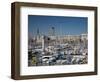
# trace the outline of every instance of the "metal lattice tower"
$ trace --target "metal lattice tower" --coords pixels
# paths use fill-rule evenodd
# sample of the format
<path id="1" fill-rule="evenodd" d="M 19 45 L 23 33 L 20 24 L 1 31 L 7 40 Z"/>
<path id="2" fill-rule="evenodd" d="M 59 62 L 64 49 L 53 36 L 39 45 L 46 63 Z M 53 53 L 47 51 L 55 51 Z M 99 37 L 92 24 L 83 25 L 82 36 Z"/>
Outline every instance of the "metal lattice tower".
<path id="1" fill-rule="evenodd" d="M 55 36 L 55 28 L 53 27 L 52 26 L 49 30 L 49 35 L 51 36 Z"/>

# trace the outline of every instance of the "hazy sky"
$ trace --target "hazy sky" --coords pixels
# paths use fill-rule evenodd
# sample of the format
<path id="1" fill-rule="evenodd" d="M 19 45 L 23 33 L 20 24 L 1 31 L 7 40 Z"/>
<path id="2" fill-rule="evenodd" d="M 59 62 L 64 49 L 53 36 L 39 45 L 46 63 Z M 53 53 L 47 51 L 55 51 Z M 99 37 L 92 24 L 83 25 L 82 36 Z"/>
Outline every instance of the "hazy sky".
<path id="1" fill-rule="evenodd" d="M 39 29 L 40 33 L 41 34 L 48 35 L 49 29 L 53 27 L 55 28 L 55 35 L 69 35 L 67 34 L 74 35 L 79 35 L 83 33 L 87 33 L 88 31 L 87 32 L 87 27 L 88 23 L 87 25 L 88 19 L 89 18 L 83 17 L 71 17 L 57 16 L 43 16 L 33 15 L 29 15 L 28 18 L 28 33 L 32 35 L 33 36 L 35 36 L 37 33 L 37 29 Z"/>

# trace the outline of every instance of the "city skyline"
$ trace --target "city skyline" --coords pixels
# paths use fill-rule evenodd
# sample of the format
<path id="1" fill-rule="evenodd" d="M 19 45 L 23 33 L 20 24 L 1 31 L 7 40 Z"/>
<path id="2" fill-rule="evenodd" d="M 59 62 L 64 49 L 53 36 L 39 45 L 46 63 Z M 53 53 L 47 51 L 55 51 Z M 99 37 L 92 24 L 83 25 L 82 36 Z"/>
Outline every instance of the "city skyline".
<path id="1" fill-rule="evenodd" d="M 33 15 L 29 15 L 28 18 L 28 31 L 30 35 L 31 33 L 31 36 L 35 36 L 37 35 L 37 31 L 39 31 L 40 35 L 47 35 L 49 34 L 49 30 L 53 27 L 54 27 L 55 33 L 55 35 L 61 35 L 59 36 L 66 35 L 79 35 L 83 33 L 87 33 L 87 24 L 88 20 L 87 17 L 71 17 L 57 16 L 43 16 Z"/>
<path id="2" fill-rule="evenodd" d="M 70 65 L 79 64 L 77 65 L 84 64 L 88 64 L 88 42 L 87 25 L 87 20 L 89 20 L 85 17 L 70 17 L 52 16 L 39 16 L 29 15 L 28 20 L 28 31 L 29 35 L 28 42 L 28 66 L 46 66 L 63 65 Z M 30 36 L 30 33 L 32 33 L 32 36 Z"/>

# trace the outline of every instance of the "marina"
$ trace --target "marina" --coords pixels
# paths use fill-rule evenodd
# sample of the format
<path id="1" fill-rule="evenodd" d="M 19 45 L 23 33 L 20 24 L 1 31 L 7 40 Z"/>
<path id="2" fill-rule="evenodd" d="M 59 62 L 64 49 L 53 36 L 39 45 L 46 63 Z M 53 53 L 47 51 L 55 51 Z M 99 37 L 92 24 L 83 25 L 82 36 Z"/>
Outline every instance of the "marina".
<path id="1" fill-rule="evenodd" d="M 28 66 L 47 66 L 64 65 L 70 65 L 87 64 L 88 62 L 88 40 L 87 23 L 87 18 L 85 17 L 73 17 L 55 16 L 39 16 L 29 15 L 28 19 L 29 21 L 28 26 L 29 24 L 28 33 Z"/>
<path id="2" fill-rule="evenodd" d="M 87 64 L 88 53 L 87 44 L 87 36 L 88 35 L 84 34 L 86 36 L 79 35 L 81 36 L 66 36 L 66 39 L 64 35 L 64 38 L 63 36 L 60 38 L 56 36 L 38 36 L 34 38 L 30 39 L 29 43 L 28 52 L 28 57 L 29 55 L 28 61 L 29 59 L 28 64 L 30 66 L 43 66 L 58 65 L 65 65 L 80 64 Z"/>

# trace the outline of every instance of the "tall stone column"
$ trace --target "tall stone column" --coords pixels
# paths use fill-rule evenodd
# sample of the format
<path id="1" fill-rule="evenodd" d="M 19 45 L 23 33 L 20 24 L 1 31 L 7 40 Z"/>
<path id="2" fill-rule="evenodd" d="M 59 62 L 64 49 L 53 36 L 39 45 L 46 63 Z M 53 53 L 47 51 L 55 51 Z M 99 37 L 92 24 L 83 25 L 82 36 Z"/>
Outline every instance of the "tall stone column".
<path id="1" fill-rule="evenodd" d="M 42 49 L 44 52 L 45 48 L 45 36 L 42 36 Z"/>

